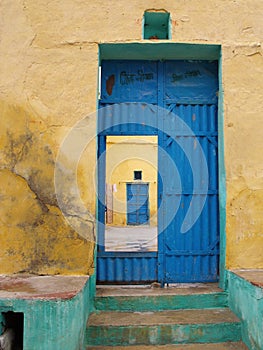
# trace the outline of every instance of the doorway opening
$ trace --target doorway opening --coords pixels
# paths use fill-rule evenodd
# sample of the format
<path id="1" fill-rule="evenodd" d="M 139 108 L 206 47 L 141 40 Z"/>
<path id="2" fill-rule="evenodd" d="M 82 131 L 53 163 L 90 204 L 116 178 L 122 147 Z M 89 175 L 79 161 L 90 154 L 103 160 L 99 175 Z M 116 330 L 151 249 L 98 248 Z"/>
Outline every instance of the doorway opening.
<path id="1" fill-rule="evenodd" d="M 105 227 L 105 251 L 136 252 L 157 251 L 157 227 L 158 223 L 157 212 L 157 147 L 158 141 L 157 136 L 130 136 L 106 136 L 106 198 Z"/>
<path id="2" fill-rule="evenodd" d="M 4 321 L 3 320 L 4 331 L 2 336 L 1 337 L 3 341 L 3 344 L 5 346 L 4 349 L 8 349 L 23 350 L 23 345 L 24 323 L 24 314 L 20 312 L 17 312 L 9 311 L 7 312 L 3 312 L 2 314 Z M 2 349 L 1 344 L 0 343 L 0 348 Z"/>
<path id="3" fill-rule="evenodd" d="M 157 183 L 158 221 L 158 249 L 154 251 L 110 250 L 105 245 L 106 240 L 105 223 L 110 223 L 114 218 L 109 205 L 105 203 L 105 184 L 109 182 L 112 195 L 121 181 L 117 179 L 111 183 L 106 179 L 107 161 L 100 162 L 98 183 L 100 200 L 98 205 L 99 237 L 97 268 L 97 281 L 104 283 L 139 283 L 157 281 L 163 284 L 177 283 L 216 282 L 219 277 L 220 233 L 219 219 L 218 142 L 218 60 L 182 60 L 106 60 L 101 63 L 101 98 L 99 102 L 98 127 L 98 160 L 107 152 L 107 143 L 110 137 L 123 137 L 127 135 L 131 137 L 158 136 L 158 179 Z M 142 180 L 134 180 L 134 171 L 140 171 L 142 167 L 135 163 L 129 173 L 130 179 L 123 180 L 125 197 L 122 202 L 126 210 L 122 220 L 126 226 L 132 226 L 138 223 L 145 225 L 149 220 L 149 184 L 145 177 L 145 171 L 142 171 Z M 135 204 L 141 194 L 144 199 Z M 127 207 L 133 216 L 127 215 Z M 134 206 L 128 206 L 134 202 Z"/>

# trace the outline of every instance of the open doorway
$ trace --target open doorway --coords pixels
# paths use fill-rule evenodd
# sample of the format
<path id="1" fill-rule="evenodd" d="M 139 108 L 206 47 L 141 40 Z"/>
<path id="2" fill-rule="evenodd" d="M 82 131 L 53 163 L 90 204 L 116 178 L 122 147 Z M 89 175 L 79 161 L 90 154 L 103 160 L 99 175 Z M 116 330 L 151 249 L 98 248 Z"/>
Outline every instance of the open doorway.
<path id="1" fill-rule="evenodd" d="M 106 141 L 106 193 L 105 232 L 105 251 L 141 252 L 150 251 L 157 251 L 157 226 L 158 222 L 157 215 L 157 142 L 158 144 L 157 136 L 107 136 Z"/>

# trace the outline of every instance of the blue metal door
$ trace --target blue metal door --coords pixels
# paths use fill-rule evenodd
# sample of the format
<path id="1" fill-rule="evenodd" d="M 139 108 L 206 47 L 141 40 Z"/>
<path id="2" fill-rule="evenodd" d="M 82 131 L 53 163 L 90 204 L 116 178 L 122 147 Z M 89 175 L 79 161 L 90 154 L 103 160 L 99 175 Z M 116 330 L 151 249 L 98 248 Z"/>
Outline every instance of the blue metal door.
<path id="1" fill-rule="evenodd" d="M 218 280 L 219 250 L 218 182 L 217 121 L 217 62 L 197 62 L 180 61 L 174 62 L 168 61 L 163 64 L 164 84 L 162 101 L 164 109 L 168 111 L 163 120 L 165 130 L 169 130 L 169 134 L 163 132 L 160 136 L 160 143 L 164 151 L 158 167 L 166 167 L 163 177 L 162 199 L 164 203 L 162 232 L 159 241 L 159 279 L 162 283 L 183 282 L 210 282 Z"/>
<path id="2" fill-rule="evenodd" d="M 217 93 L 218 87 L 217 62 L 199 61 L 105 61 L 102 65 L 102 88 L 98 120 L 99 194 L 98 208 L 99 232 L 97 271 L 98 282 L 144 282 L 157 280 L 162 283 L 185 282 L 210 282 L 218 280 L 219 250 L 218 167 L 217 134 Z M 105 163 L 103 155 L 105 150 L 105 139 L 107 135 L 158 135 L 158 252 L 106 252 L 103 244 L 105 200 Z M 136 221 L 132 217 L 131 222 Z"/>
<path id="3" fill-rule="evenodd" d="M 127 225 L 142 225 L 147 223 L 149 219 L 148 200 L 148 184 L 136 183 L 127 184 Z"/>

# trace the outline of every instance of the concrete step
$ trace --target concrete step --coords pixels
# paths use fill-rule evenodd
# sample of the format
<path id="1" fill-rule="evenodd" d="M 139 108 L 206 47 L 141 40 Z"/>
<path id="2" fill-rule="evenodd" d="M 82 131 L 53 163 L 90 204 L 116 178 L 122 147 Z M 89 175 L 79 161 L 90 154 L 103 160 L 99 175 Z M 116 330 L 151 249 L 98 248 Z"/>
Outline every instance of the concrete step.
<path id="1" fill-rule="evenodd" d="M 87 350 L 139 350 L 155 350 L 153 349 L 160 350 L 225 350 L 229 349 L 236 350 L 248 350 L 244 343 L 240 342 L 225 342 L 223 343 L 192 344 L 185 344 L 163 345 L 159 345 L 161 346 L 156 345 L 128 346 L 116 346 L 112 347 L 106 346 L 89 346 L 88 345 Z"/>
<path id="2" fill-rule="evenodd" d="M 226 307 L 221 309 L 202 309 L 180 310 L 173 310 L 153 312 L 101 312 L 92 314 L 89 319 L 86 335 L 86 345 L 120 346 L 135 345 L 159 345 L 185 343 L 213 343 L 230 341 L 235 342 L 241 340 L 241 325 L 237 317 Z"/>
<path id="3" fill-rule="evenodd" d="M 107 287 L 105 286 L 97 287 L 97 291 L 95 301 L 95 309 L 102 311 L 112 311 L 116 310 L 121 311 L 160 311 L 165 310 L 188 309 L 213 308 L 223 308 L 228 306 L 228 297 L 227 293 L 221 290 L 216 283 L 209 283 L 205 284 L 182 284 L 174 285 L 168 288 L 152 288 L 149 286 L 131 287 L 123 286 Z"/>

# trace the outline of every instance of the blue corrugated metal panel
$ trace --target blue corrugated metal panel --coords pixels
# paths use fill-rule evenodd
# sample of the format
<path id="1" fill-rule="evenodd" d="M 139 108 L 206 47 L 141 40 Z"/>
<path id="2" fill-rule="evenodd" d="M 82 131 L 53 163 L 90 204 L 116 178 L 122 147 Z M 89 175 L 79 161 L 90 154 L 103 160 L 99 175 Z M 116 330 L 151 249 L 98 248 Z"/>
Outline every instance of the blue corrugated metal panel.
<path id="1" fill-rule="evenodd" d="M 176 281 L 181 283 L 194 282 L 214 282 L 218 280 L 218 254 L 210 256 L 202 256 L 197 254 L 196 256 L 191 257 L 183 255 L 169 256 L 169 259 L 166 259 L 165 270 L 166 268 L 165 283 L 172 283 Z M 170 268 L 171 264 L 174 268 L 172 272 Z"/>
<path id="2" fill-rule="evenodd" d="M 198 137 L 194 136 L 182 137 L 178 136 L 173 140 L 165 135 L 164 137 L 163 146 L 168 157 L 175 159 L 175 166 L 169 170 L 170 172 L 170 176 L 167 172 L 167 177 L 171 178 L 171 174 L 176 179 L 177 177 L 175 172 L 179 170 L 179 176 L 181 180 L 181 183 L 174 181 L 168 181 L 163 191 L 168 194 L 184 193 L 192 194 L 194 182 L 195 182 L 195 192 L 202 193 L 206 193 L 207 189 L 203 181 L 205 174 L 201 172 L 207 169 L 209 174 L 208 183 L 208 190 L 210 194 L 212 190 L 217 192 L 218 186 L 217 172 L 218 168 L 217 160 L 218 151 L 217 153 L 216 137 Z M 205 153 L 207 166 L 200 166 L 201 156 L 197 153 L 201 151 Z M 201 147 L 195 146 L 198 142 Z"/>
<path id="3" fill-rule="evenodd" d="M 176 135 L 181 134 L 185 136 L 176 136 L 174 140 L 163 134 L 163 146 L 168 154 L 174 161 L 179 172 L 181 181 L 180 188 L 173 182 L 165 182 L 163 192 L 166 203 L 167 217 L 172 214 L 171 202 L 177 198 L 180 202 L 179 208 L 173 220 L 164 232 L 164 282 L 202 282 L 216 281 L 218 277 L 219 243 L 218 210 L 218 180 L 217 175 L 218 171 L 217 140 L 217 118 L 216 105 L 175 105 L 170 107 L 180 116 L 191 129 L 192 133 L 187 133 L 188 128 L 175 129 Z M 197 208 L 202 206 L 202 202 L 207 194 L 206 201 L 198 219 L 191 228 L 191 222 L 185 223 L 190 225 L 190 230 L 183 234 L 180 229 L 186 217 L 188 209 L 194 204 Z M 201 145 L 200 150 L 204 153 L 209 175 L 207 189 L 203 184 L 206 167 L 200 166 L 201 157 L 194 153 L 198 151 L 197 142 Z M 168 173 L 173 176 L 172 169 L 167 169 Z M 191 221 L 191 216 L 187 219 Z"/>
<path id="4" fill-rule="evenodd" d="M 200 105 L 198 104 L 182 104 L 176 103 L 170 104 L 170 103 L 166 105 L 167 110 L 171 111 L 173 113 L 165 115 L 165 121 L 170 127 L 174 135 L 189 135 L 189 130 L 191 131 L 191 135 L 196 134 L 194 135 L 200 136 L 217 135 L 218 128 L 217 121 L 217 106 L 214 104 L 205 105 L 207 104 Z M 171 119 L 172 115 L 180 117 L 175 120 L 175 125 L 170 124 L 172 123 Z M 184 125 L 186 124 L 189 128 Z"/>
<path id="5" fill-rule="evenodd" d="M 145 253 L 141 254 L 123 253 L 119 253 L 106 254 L 102 254 L 98 257 L 97 266 L 97 280 L 100 282 L 150 282 L 157 280 L 157 253 Z"/>
<path id="6" fill-rule="evenodd" d="M 98 167 L 99 171 L 98 182 L 98 186 L 97 209 L 97 215 L 98 223 L 97 228 L 98 232 L 98 236 L 97 240 L 98 244 L 98 251 L 104 251 L 105 249 L 104 243 L 105 239 L 105 225 L 104 227 L 105 219 L 105 189 L 106 167 L 106 136 L 99 136 L 97 141 L 98 143 Z"/>
<path id="7" fill-rule="evenodd" d="M 130 103 L 126 103 L 112 104 L 108 104 L 100 103 L 100 108 L 98 112 L 98 134 L 109 135 L 152 135 L 158 133 L 157 126 L 158 128 L 158 112 L 156 107 L 142 103 Z"/>

